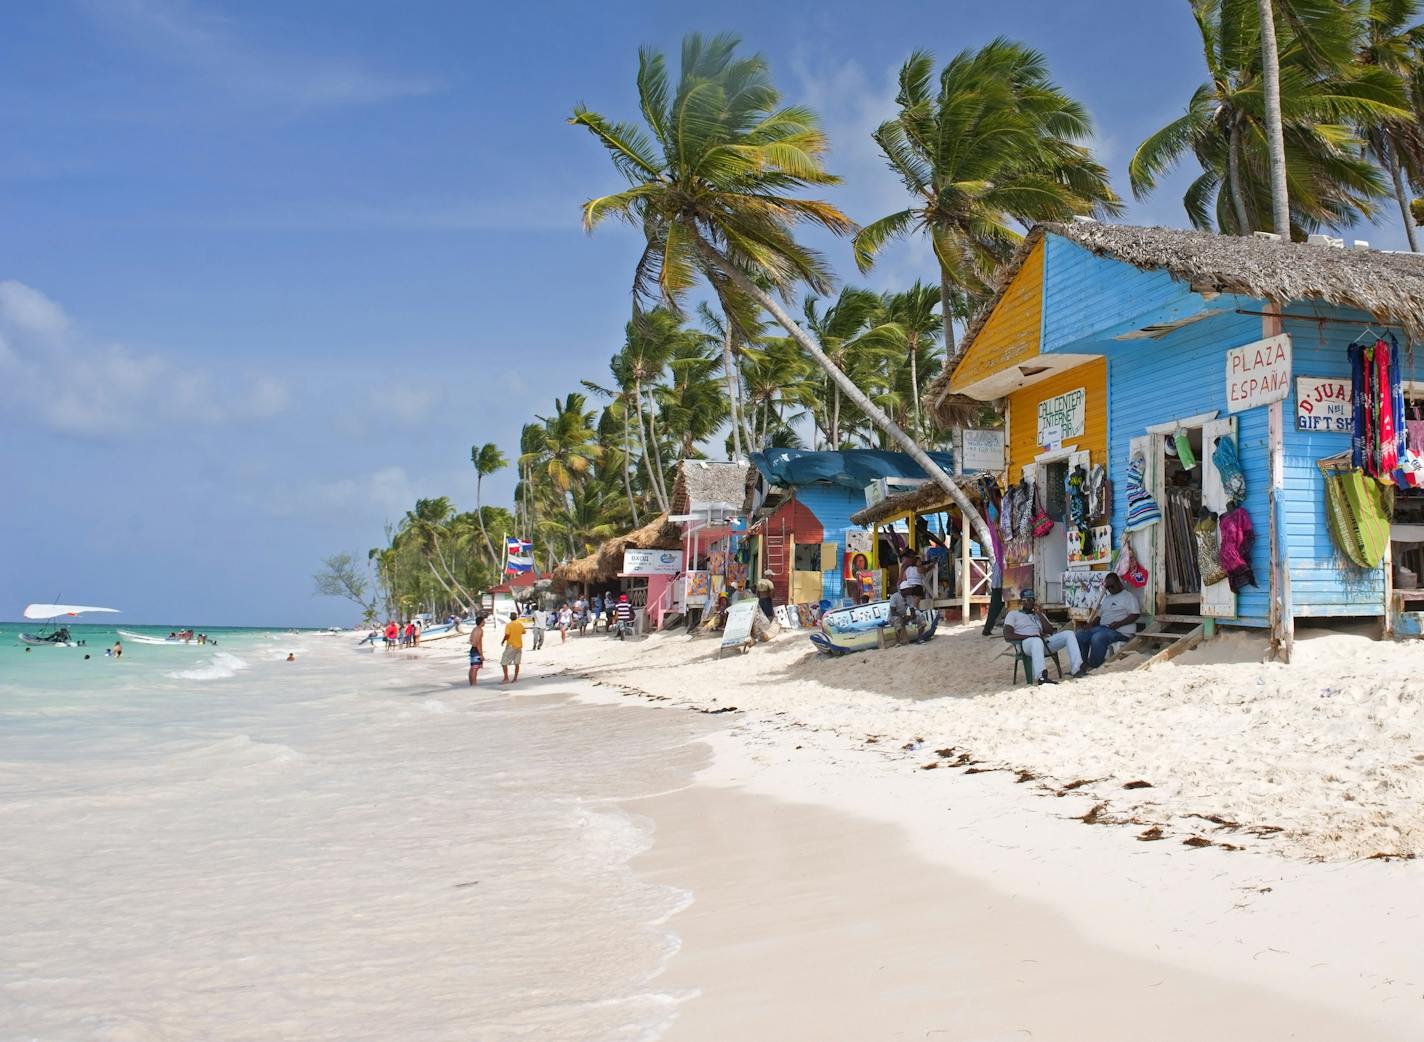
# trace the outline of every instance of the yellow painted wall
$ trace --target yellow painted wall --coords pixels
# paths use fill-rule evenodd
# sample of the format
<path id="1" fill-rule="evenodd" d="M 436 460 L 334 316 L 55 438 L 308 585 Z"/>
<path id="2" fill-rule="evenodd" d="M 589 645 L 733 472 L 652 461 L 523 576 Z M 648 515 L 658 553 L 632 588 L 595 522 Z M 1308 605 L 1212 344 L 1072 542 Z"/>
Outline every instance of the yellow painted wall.
<path id="1" fill-rule="evenodd" d="M 1041 239 L 1033 248 L 980 331 L 951 379 L 951 391 L 958 391 L 1002 370 L 1038 355 L 1040 351 L 1044 264 L 1044 244 Z"/>
<path id="2" fill-rule="evenodd" d="M 1065 440 L 1065 445 L 1074 444 L 1078 450 L 1089 451 L 1092 464 L 1107 464 L 1106 359 L 1098 358 L 1050 377 L 1010 395 L 1008 399 L 1010 436 L 1010 481 L 1018 481 L 1025 463 L 1031 463 L 1042 450 L 1037 443 L 1037 410 L 1040 402 L 1080 387 L 1085 388 L 1084 431 L 1082 436 Z"/>

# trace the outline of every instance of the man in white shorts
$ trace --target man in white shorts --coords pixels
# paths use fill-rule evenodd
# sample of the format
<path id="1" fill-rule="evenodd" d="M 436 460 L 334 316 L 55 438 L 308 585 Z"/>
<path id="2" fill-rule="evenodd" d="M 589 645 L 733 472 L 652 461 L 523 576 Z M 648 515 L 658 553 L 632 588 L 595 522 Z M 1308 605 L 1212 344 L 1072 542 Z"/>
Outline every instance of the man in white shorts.
<path id="1" fill-rule="evenodd" d="M 1084 667 L 1082 656 L 1075 634 L 1069 631 L 1055 632 L 1054 626 L 1037 605 L 1035 592 L 1029 587 L 1020 593 L 1020 607 L 1004 616 L 1003 635 L 1006 642 L 1019 642 L 1031 660 L 1035 684 L 1056 683 L 1048 678 L 1045 662 L 1046 651 L 1068 651 L 1071 674 L 1075 677 L 1083 675 Z"/>

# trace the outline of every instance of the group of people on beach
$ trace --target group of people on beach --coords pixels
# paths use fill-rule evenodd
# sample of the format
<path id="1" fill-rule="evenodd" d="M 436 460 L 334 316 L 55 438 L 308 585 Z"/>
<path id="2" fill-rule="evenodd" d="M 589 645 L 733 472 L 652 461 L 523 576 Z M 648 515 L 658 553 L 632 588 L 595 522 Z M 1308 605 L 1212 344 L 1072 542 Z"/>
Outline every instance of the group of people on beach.
<path id="1" fill-rule="evenodd" d="M 1068 654 L 1071 678 L 1081 678 L 1102 665 L 1114 644 L 1127 641 L 1135 634 L 1141 608 L 1134 593 L 1125 586 L 1120 576 L 1114 572 L 1108 572 L 1104 579 L 1102 596 L 1092 616 L 1074 630 L 1058 629 L 1039 606 L 1033 588 L 1020 590 L 1019 607 L 1005 615 L 1003 622 L 1003 637 L 1028 657 L 1034 682 L 1039 685 L 1056 683 L 1047 673 L 1045 656 L 1064 651 Z M 986 632 L 992 629 L 992 620 Z"/>
<path id="2" fill-rule="evenodd" d="M 531 627 L 521 616 L 515 615 L 505 624 L 500 644 L 502 648 L 500 662 L 503 675 L 502 683 L 514 683 L 519 679 L 526 630 L 534 628 L 540 642 L 537 646 L 542 645 L 542 629 Z M 469 661 L 468 680 L 469 686 L 476 686 L 478 674 L 484 663 L 485 624 L 489 616 L 485 613 L 478 613 L 471 631 L 469 641 Z M 511 666 L 514 672 L 512 678 L 510 674 Z"/>
<path id="3" fill-rule="evenodd" d="M 195 634 L 191 628 L 179 631 L 170 631 L 167 638 L 169 640 L 180 641 L 187 643 L 195 642 L 199 644 L 205 645 L 210 643 L 216 645 L 216 640 L 210 640 L 206 634 L 200 633 Z"/>
<path id="4" fill-rule="evenodd" d="M 385 648 L 388 652 L 394 648 L 418 647 L 420 643 L 421 627 L 419 621 L 413 619 L 406 622 L 403 626 L 394 620 L 389 620 L 384 628 L 383 635 Z"/>

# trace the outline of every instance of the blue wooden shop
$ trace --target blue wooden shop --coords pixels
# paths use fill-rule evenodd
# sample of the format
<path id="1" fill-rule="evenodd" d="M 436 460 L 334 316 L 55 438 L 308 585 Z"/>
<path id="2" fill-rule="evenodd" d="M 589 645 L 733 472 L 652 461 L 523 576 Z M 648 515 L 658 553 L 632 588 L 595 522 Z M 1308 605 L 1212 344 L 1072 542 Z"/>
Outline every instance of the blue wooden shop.
<path id="1" fill-rule="evenodd" d="M 1275 236 L 1227 237 L 1186 230 L 1117 226 L 1085 221 L 1037 227 L 1026 237 L 995 297 L 968 330 L 960 362 L 928 388 L 932 408 L 954 395 L 1003 403 L 1009 434 L 1009 483 L 1030 482 L 1054 529 L 1008 548 L 1005 587 L 1033 584 L 1048 605 L 1068 609 L 1123 543 L 1134 479 L 1163 517 L 1132 532 L 1128 543 L 1149 577 L 1139 593 L 1146 614 L 1269 629 L 1278 652 L 1288 657 L 1296 620 L 1349 617 L 1407 621 L 1424 537 L 1424 501 L 1414 489 L 1385 482 L 1394 501 L 1394 562 L 1387 527 L 1380 564 L 1361 566 L 1341 551 L 1327 521 L 1327 475 L 1352 468 L 1351 345 L 1397 344 L 1404 371 L 1401 425 L 1424 436 L 1412 375 L 1412 344 L 1424 337 L 1424 257 L 1378 251 L 1316 236 L 1306 244 L 1280 242 Z M 1240 506 L 1255 535 L 1242 557 L 1250 573 L 1205 583 L 1197 526 Z M 1108 479 L 1100 514 L 1084 525 L 1063 492 L 1065 480 L 1099 470 Z M 1223 439 L 1235 450 L 1219 466 Z"/>

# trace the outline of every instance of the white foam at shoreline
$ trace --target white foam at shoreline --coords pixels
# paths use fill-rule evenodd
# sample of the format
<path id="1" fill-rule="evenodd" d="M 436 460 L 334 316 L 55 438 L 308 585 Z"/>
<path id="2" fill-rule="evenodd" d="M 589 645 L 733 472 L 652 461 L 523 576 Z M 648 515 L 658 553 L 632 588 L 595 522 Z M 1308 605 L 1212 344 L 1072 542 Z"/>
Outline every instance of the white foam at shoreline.
<path id="1" fill-rule="evenodd" d="M 172 679 L 204 681 L 229 678 L 250 667 L 249 663 L 235 654 L 220 651 L 205 665 L 186 670 L 168 672 L 163 675 Z"/>

